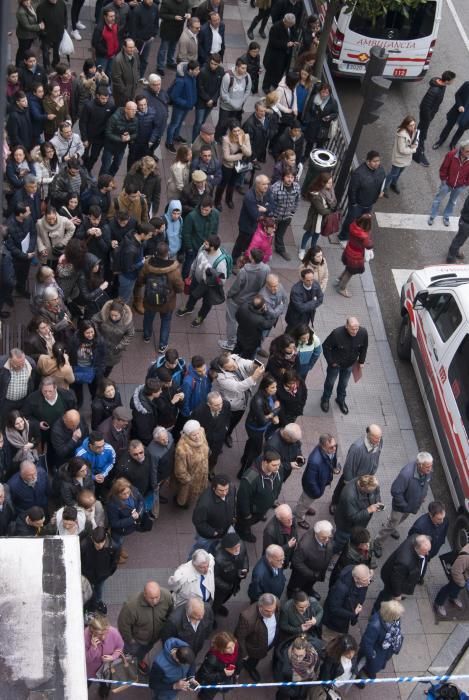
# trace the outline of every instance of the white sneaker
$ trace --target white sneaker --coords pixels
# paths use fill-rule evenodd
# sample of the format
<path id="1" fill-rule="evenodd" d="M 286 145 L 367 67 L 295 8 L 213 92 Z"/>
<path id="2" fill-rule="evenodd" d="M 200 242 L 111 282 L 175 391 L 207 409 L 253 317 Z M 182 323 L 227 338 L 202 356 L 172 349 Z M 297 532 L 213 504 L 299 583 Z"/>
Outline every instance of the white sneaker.
<path id="1" fill-rule="evenodd" d="M 86 29 L 86 25 L 80 22 L 77 22 L 76 25 L 77 29 L 82 30 Z"/>
<path id="2" fill-rule="evenodd" d="M 450 602 L 455 606 L 460 609 L 462 609 L 464 606 L 462 602 L 459 598 L 453 598 L 455 599 L 449 598 Z"/>
<path id="3" fill-rule="evenodd" d="M 305 253 L 306 252 L 305 249 L 300 249 L 298 253 L 298 257 L 300 260 L 301 261 L 304 259 Z"/>
<path id="4" fill-rule="evenodd" d="M 440 605 L 436 605 L 435 607 L 436 611 L 441 617 L 445 617 L 447 616 L 447 612 L 444 606 Z"/>
<path id="5" fill-rule="evenodd" d="M 81 41 L 82 39 L 82 38 L 78 30 L 75 30 L 71 31 L 71 37 L 78 41 Z"/>

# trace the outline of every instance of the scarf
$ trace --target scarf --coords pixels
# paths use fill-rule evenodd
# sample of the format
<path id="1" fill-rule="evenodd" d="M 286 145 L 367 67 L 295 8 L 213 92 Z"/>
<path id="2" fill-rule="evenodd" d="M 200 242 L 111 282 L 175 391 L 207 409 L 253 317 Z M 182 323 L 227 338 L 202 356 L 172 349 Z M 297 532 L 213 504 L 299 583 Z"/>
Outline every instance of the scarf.
<path id="1" fill-rule="evenodd" d="M 18 429 L 6 427 L 5 430 L 5 435 L 8 441 L 17 451 L 13 459 L 15 461 L 21 461 L 28 460 L 36 463 L 39 457 L 36 449 L 25 449 L 25 445 L 29 442 L 29 423 L 25 418 L 23 423 L 25 423 L 23 431 L 16 430 Z"/>
<path id="2" fill-rule="evenodd" d="M 388 623 L 383 623 L 386 630 L 386 634 L 381 647 L 385 650 L 391 649 L 393 654 L 397 654 L 400 650 L 403 642 L 403 638 L 401 633 L 400 624 L 400 620 L 396 620 L 396 621 Z"/>
<path id="3" fill-rule="evenodd" d="M 318 659 L 316 651 L 311 646 L 306 650 L 306 654 L 302 661 L 298 661 L 292 654 L 292 647 L 290 646 L 287 653 L 292 669 L 292 681 L 295 682 L 307 680 L 315 680 L 315 669 Z"/>
<path id="4" fill-rule="evenodd" d="M 217 650 L 213 648 L 210 649 L 210 653 L 218 659 L 222 663 L 226 665 L 233 664 L 231 665 L 236 665 L 238 659 L 239 651 L 238 644 L 236 643 L 234 651 L 232 654 L 225 653 Z"/>
<path id="5" fill-rule="evenodd" d="M 329 209 L 335 209 L 337 205 L 337 201 L 334 189 L 323 188 L 321 191 L 321 194 L 324 198 Z"/>

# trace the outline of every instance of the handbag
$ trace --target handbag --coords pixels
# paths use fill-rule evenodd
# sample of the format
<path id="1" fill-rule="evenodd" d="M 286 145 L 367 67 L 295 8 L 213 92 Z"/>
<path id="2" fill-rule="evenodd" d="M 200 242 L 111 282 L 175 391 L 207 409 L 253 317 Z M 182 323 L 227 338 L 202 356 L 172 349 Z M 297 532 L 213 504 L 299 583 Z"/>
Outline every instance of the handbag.
<path id="1" fill-rule="evenodd" d="M 125 682 L 137 682 L 138 676 L 137 662 L 134 658 L 121 652 L 121 656 L 111 662 L 105 662 L 97 672 L 95 677 L 102 680 L 109 680 Z M 111 693 L 115 694 L 126 691 L 131 686 L 118 686 L 111 689 Z"/>
<path id="2" fill-rule="evenodd" d="M 73 367 L 73 371 L 76 383 L 83 384 L 89 384 L 94 381 L 96 375 L 96 371 L 94 367 L 90 366 L 77 366 L 79 365 Z"/>
<path id="3" fill-rule="evenodd" d="M 246 173 L 252 171 L 254 165 L 250 162 L 245 160 L 240 160 L 238 161 L 237 161 L 234 167 L 237 173 L 239 174 Z"/>
<path id="4" fill-rule="evenodd" d="M 321 231 L 321 235 L 330 236 L 339 232 L 341 228 L 341 222 L 342 216 L 340 211 L 335 211 L 323 217 Z"/>
<path id="5" fill-rule="evenodd" d="M 69 34 L 65 28 L 59 47 L 59 55 L 67 57 L 74 54 L 74 45 L 72 40 Z"/>
<path id="6" fill-rule="evenodd" d="M 139 521 L 137 525 L 137 530 L 141 532 L 150 532 L 153 527 L 153 520 L 148 512 L 144 510 L 140 515 Z"/>

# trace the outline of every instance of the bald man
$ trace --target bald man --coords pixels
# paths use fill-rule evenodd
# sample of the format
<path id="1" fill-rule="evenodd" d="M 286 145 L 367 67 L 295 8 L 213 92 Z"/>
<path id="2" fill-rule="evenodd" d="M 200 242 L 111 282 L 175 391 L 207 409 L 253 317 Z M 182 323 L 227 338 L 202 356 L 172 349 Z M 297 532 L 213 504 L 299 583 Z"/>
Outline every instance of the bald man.
<path id="1" fill-rule="evenodd" d="M 128 101 L 124 107 L 119 107 L 112 115 L 107 122 L 104 148 L 102 156 L 102 164 L 99 174 L 109 174 L 114 177 L 119 169 L 125 153 L 126 148 L 132 144 L 136 140 L 137 134 L 137 107 L 136 103 L 132 101 Z"/>
<path id="2" fill-rule="evenodd" d="M 76 449 L 81 446 L 84 440 L 89 434 L 89 428 L 81 414 L 76 409 L 72 409 L 65 412 L 62 417 L 57 420 L 52 427 L 51 432 L 51 444 L 53 449 L 52 466 L 57 467 L 62 464 L 75 455 Z M 52 459 L 48 453 L 48 464 Z"/>
<path id="3" fill-rule="evenodd" d="M 345 401 L 347 387 L 353 367 L 356 363 L 362 370 L 366 359 L 368 344 L 368 334 L 366 328 L 360 326 L 358 319 L 354 317 L 348 317 L 344 325 L 333 330 L 323 343 L 323 353 L 327 363 L 327 371 L 320 406 L 325 413 L 329 411 L 331 397 L 335 383 L 338 377 L 337 395 L 336 402 L 344 415 L 348 415 L 349 409 Z"/>
<path id="4" fill-rule="evenodd" d="M 212 611 L 211 604 L 205 603 L 198 597 L 194 595 L 189 599 L 185 605 L 182 605 L 173 610 L 164 627 L 161 634 L 161 639 L 163 642 L 170 638 L 176 638 L 188 643 L 196 656 L 201 650 L 205 642 L 212 633 L 213 629 L 214 615 Z"/>
<path id="5" fill-rule="evenodd" d="M 125 642 L 124 651 L 137 657 L 139 669 L 144 673 L 148 672 L 149 667 L 145 659 L 146 655 L 160 638 L 162 630 L 173 608 L 172 596 L 168 590 L 161 587 L 156 581 L 150 581 L 145 584 L 143 591 L 126 601 L 123 605 L 119 614 L 117 626 Z"/>
<path id="6" fill-rule="evenodd" d="M 270 593 L 280 598 L 283 592 L 286 582 L 283 570 L 285 559 L 285 555 L 281 546 L 274 544 L 270 544 L 266 549 L 263 555 L 253 569 L 251 582 L 248 588 L 248 593 L 251 603 L 255 602 L 265 593 Z"/>
<path id="7" fill-rule="evenodd" d="M 264 552 L 272 544 L 279 545 L 282 549 L 285 557 L 283 568 L 285 569 L 289 567 L 298 539 L 298 533 L 296 521 L 291 508 L 288 504 L 281 504 L 274 510 L 274 515 L 267 523 L 263 533 L 263 546 Z"/>
<path id="8" fill-rule="evenodd" d="M 378 469 L 380 457 L 383 445 L 382 434 L 382 430 L 380 426 L 376 424 L 370 424 L 366 429 L 365 435 L 357 439 L 349 448 L 341 477 L 338 482 L 333 494 L 330 509 L 331 514 L 334 514 L 340 495 L 345 483 L 366 474 L 375 475 Z"/>
<path id="9" fill-rule="evenodd" d="M 350 625 L 356 624 L 366 598 L 367 592 L 372 579 L 372 572 L 366 565 L 361 564 L 354 566 L 350 565 L 343 569 L 335 583 L 330 589 L 324 604 L 323 627 L 322 639 L 327 643 L 339 636 L 348 633 Z"/>

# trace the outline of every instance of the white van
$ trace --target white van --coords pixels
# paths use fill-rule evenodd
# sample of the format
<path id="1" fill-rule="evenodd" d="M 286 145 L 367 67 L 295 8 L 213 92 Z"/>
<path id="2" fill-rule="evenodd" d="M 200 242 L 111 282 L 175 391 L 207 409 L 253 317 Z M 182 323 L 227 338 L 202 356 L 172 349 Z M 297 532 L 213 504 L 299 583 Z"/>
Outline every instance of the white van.
<path id="1" fill-rule="evenodd" d="M 458 549 L 469 543 L 469 265 L 446 265 L 442 266 L 431 266 L 412 272 L 401 292 L 401 323 L 397 347 L 399 357 L 412 362 L 454 503 L 458 511 L 453 543 Z"/>
<path id="2" fill-rule="evenodd" d="M 343 76 L 364 75 L 372 46 L 383 47 L 389 55 L 383 77 L 399 80 L 418 80 L 424 78 L 428 70 L 435 45 L 441 19 L 443 0 L 429 0 L 425 3 L 413 8 L 407 8 L 406 14 L 399 10 L 388 10 L 386 14 L 377 18 L 375 23 L 367 16 L 360 16 L 356 10 L 348 13 L 344 7 L 337 13 L 330 33 L 328 47 L 331 70 L 333 74 Z M 320 17 L 324 18 L 328 3 L 320 3 L 316 1 L 316 8 Z"/>

